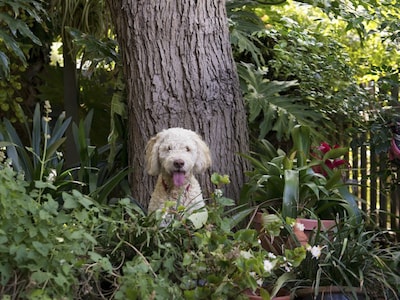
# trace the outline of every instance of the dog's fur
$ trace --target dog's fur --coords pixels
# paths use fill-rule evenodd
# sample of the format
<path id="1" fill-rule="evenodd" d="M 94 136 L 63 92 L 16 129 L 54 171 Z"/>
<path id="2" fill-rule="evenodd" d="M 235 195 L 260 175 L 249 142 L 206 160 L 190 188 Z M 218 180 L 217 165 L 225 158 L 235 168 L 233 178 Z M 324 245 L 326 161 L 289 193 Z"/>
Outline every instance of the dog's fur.
<path id="1" fill-rule="evenodd" d="M 145 150 L 146 170 L 149 175 L 158 176 L 157 182 L 154 190 L 152 194 L 148 208 L 149 213 L 163 207 L 166 201 L 174 201 L 186 207 L 191 211 L 198 209 L 204 206 L 204 202 L 200 186 L 193 174 L 203 173 L 211 164 L 210 150 L 206 144 L 196 132 L 181 128 L 170 128 L 160 132 L 149 140 Z"/>

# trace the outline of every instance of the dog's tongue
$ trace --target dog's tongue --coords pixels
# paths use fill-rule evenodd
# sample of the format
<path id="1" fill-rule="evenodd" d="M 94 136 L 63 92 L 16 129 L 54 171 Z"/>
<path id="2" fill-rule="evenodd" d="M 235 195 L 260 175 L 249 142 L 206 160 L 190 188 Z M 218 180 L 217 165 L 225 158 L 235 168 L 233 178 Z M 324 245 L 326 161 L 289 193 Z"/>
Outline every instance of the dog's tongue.
<path id="1" fill-rule="evenodd" d="M 174 185 L 177 187 L 179 187 L 183 185 L 185 180 L 185 173 L 181 172 L 174 172 L 172 177 Z"/>

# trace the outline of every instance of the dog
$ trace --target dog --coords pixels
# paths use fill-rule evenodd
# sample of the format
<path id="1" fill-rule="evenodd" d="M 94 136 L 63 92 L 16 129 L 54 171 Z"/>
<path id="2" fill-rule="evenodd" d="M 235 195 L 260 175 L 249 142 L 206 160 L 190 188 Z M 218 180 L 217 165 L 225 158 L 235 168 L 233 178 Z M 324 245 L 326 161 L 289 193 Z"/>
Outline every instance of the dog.
<path id="1" fill-rule="evenodd" d="M 148 208 L 149 213 L 165 207 L 165 201 L 176 201 L 177 205 L 183 205 L 189 212 L 200 209 L 205 206 L 200 186 L 194 175 L 205 172 L 211 165 L 211 157 L 209 148 L 197 133 L 187 129 L 179 128 L 170 128 L 162 131 L 151 138 L 148 142 L 145 149 L 145 154 L 146 170 L 149 175 L 158 176 L 157 182 L 151 197 Z"/>

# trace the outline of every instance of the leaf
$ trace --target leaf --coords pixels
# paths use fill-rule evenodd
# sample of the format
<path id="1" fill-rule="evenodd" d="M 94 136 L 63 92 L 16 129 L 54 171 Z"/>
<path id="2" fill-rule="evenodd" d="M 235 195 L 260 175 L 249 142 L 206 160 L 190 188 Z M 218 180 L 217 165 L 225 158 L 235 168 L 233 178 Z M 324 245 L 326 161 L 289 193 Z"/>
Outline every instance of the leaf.
<path id="1" fill-rule="evenodd" d="M 52 247 L 52 245 L 50 244 L 45 244 L 37 241 L 33 241 L 32 244 L 32 245 L 38 253 L 40 253 L 42 256 L 47 257 Z"/>
<path id="2" fill-rule="evenodd" d="M 31 280 L 40 284 L 47 281 L 52 278 L 52 277 L 51 273 L 47 272 L 39 271 L 35 271 L 37 272 L 33 272 L 31 276 Z M 32 293 L 31 296 L 33 296 Z"/>
<path id="3" fill-rule="evenodd" d="M 297 207 L 299 200 L 299 170 L 285 170 L 284 175 L 285 183 L 283 192 L 282 215 L 285 219 L 287 217 L 296 218 L 297 216 Z"/>
<path id="4" fill-rule="evenodd" d="M 9 64 L 10 62 L 8 57 L 4 52 L 0 51 L 0 77 L 3 77 L 8 78 L 10 73 L 10 68 Z"/>
<path id="5" fill-rule="evenodd" d="M 297 165 L 298 167 L 302 167 L 306 165 L 310 150 L 311 144 L 310 133 L 310 128 L 306 126 L 305 126 L 298 125 L 294 126 L 291 133 L 292 137 L 293 144 L 293 148 L 297 153 L 296 158 L 297 156 Z"/>
<path id="6" fill-rule="evenodd" d="M 78 203 L 75 198 L 71 195 L 67 193 L 63 192 L 62 195 L 63 201 L 64 199 L 63 208 L 66 209 L 73 209 L 78 207 Z"/>
<path id="7" fill-rule="evenodd" d="M 204 209 L 199 211 L 198 211 L 191 214 L 188 218 L 193 224 L 196 229 L 199 229 L 205 225 L 208 219 L 208 213 L 206 209 Z"/>
<path id="8" fill-rule="evenodd" d="M 345 155 L 349 152 L 349 148 L 345 147 L 340 147 L 338 148 L 334 148 L 330 150 L 326 153 L 325 153 L 323 158 L 322 160 L 324 161 L 328 159 L 335 159 L 341 157 Z"/>

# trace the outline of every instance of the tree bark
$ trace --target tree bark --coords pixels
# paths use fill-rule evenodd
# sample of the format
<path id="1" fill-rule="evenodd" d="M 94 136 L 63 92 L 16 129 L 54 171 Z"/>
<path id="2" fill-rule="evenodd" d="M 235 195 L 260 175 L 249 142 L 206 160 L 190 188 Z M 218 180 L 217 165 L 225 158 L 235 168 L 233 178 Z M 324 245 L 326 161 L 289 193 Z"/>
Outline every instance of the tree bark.
<path id="1" fill-rule="evenodd" d="M 248 140 L 247 119 L 234 62 L 232 57 L 224 0 L 174 0 L 156 1 L 108 0 L 121 50 L 127 86 L 129 117 L 129 145 L 130 165 L 134 169 L 131 180 L 133 195 L 146 207 L 156 179 L 148 177 L 144 170 L 144 149 L 148 139 L 160 130 L 171 127 L 182 127 L 196 131 L 202 136 L 210 147 L 214 164 L 207 174 L 198 177 L 206 198 L 213 189 L 209 179 L 213 172 L 230 175 L 231 183 L 226 189 L 226 196 L 237 199 L 243 182 L 246 163 L 237 153 L 247 153 L 249 144 Z"/>

